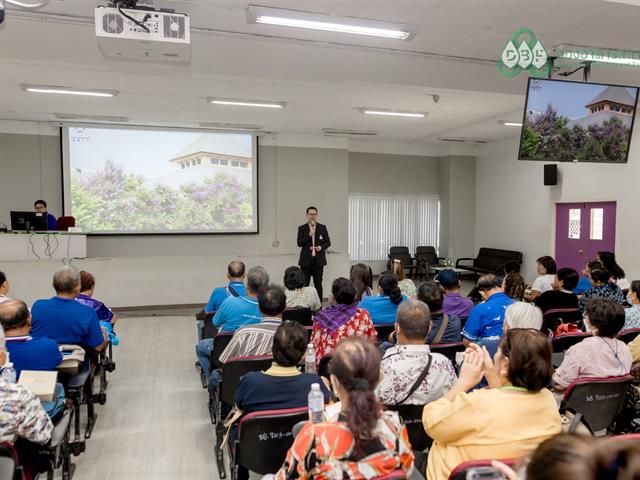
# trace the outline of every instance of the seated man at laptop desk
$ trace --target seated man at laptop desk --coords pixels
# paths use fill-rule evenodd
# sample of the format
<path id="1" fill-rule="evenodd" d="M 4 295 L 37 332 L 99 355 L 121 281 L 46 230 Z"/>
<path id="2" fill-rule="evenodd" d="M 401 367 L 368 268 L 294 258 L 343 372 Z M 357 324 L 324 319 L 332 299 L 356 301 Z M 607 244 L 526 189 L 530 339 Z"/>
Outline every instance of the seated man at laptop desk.
<path id="1" fill-rule="evenodd" d="M 31 335 L 35 337 L 48 337 L 54 340 L 59 344 L 75 344 L 91 348 L 98 352 L 105 348 L 108 342 L 100 326 L 98 318 L 95 312 L 92 308 L 81 304 L 75 300 L 80 292 L 80 276 L 78 271 L 72 267 L 66 266 L 56 272 L 53 278 L 53 285 L 57 295 L 49 299 L 38 300 L 32 306 L 32 324 Z"/>
<path id="2" fill-rule="evenodd" d="M 34 209 L 36 213 L 41 213 L 47 216 L 47 230 L 52 231 L 57 230 L 57 222 L 56 217 L 52 214 L 48 212 L 47 207 L 47 203 L 41 199 L 34 202 Z"/>

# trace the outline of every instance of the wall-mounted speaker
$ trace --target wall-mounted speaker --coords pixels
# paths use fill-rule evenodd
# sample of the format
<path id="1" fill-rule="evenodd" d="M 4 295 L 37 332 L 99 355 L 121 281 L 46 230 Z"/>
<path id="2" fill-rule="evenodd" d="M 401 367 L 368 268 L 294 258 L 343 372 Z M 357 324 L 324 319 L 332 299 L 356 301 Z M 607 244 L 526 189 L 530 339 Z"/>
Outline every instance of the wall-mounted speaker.
<path id="1" fill-rule="evenodd" d="M 544 164 L 544 186 L 553 186 L 557 185 L 558 179 L 558 173 L 557 164 Z"/>

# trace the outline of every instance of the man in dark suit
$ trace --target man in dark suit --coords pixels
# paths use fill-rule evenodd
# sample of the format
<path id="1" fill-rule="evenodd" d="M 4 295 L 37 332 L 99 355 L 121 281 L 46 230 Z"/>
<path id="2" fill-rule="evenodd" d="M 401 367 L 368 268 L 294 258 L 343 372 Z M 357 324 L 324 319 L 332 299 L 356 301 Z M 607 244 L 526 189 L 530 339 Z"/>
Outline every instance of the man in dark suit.
<path id="1" fill-rule="evenodd" d="M 328 232 L 325 225 L 317 223 L 317 207 L 309 206 L 306 211 L 307 221 L 308 222 L 298 227 L 297 244 L 301 249 L 299 260 L 299 265 L 304 273 L 307 286 L 310 284 L 310 280 L 313 275 L 314 285 L 322 302 L 323 295 L 322 285 L 323 269 L 326 264 L 326 251 L 331 244 Z"/>

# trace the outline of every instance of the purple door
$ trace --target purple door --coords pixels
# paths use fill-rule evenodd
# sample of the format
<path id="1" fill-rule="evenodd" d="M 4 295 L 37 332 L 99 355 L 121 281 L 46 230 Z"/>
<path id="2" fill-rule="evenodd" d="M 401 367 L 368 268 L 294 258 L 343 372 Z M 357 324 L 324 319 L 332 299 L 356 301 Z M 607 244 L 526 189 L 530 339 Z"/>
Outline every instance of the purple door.
<path id="1" fill-rule="evenodd" d="M 616 202 L 592 202 L 588 203 L 556 203 L 556 224 L 555 257 L 558 268 L 569 267 L 581 272 L 587 262 L 594 259 L 598 251 L 614 251 L 615 245 Z"/>

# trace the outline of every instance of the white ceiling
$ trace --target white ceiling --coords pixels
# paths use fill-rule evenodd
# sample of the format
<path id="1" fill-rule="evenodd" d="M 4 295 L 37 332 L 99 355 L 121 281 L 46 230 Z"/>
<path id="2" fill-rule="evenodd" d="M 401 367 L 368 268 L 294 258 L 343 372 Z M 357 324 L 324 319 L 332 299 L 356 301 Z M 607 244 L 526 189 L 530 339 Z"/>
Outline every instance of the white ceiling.
<path id="1" fill-rule="evenodd" d="M 500 77 L 493 62 L 514 30 L 525 26 L 534 30 L 546 47 L 566 43 L 625 49 L 638 48 L 638 23 L 640 7 L 598 0 L 549 1 L 497 0 L 432 1 L 422 0 L 255 0 L 262 5 L 415 24 L 418 33 L 411 42 L 248 24 L 245 11 L 250 2 L 238 0 L 156 0 L 153 4 L 189 14 L 192 25 L 192 60 L 186 67 L 108 60 L 101 54 L 94 35 L 93 10 L 100 0 L 53 0 L 37 14 L 10 9 L 0 35 L 0 119 L 53 120 L 53 113 L 128 116 L 133 123 L 195 125 L 199 122 L 252 123 L 278 133 L 320 134 L 325 127 L 378 131 L 377 140 L 422 144 L 438 143 L 439 135 L 494 140 L 518 136 L 520 130 L 498 125 L 497 120 L 520 120 L 527 77 L 508 80 Z M 120 96 L 110 99 L 32 94 L 20 90 L 20 83 L 45 84 L 119 90 Z M 282 111 L 209 105 L 204 99 L 209 96 L 287 101 L 288 107 Z M 594 68 L 592 81 L 640 85 L 640 68 Z M 426 119 L 371 117 L 358 112 L 359 106 L 430 112 Z M 441 96 L 437 105 L 432 100 L 433 94 Z"/>

